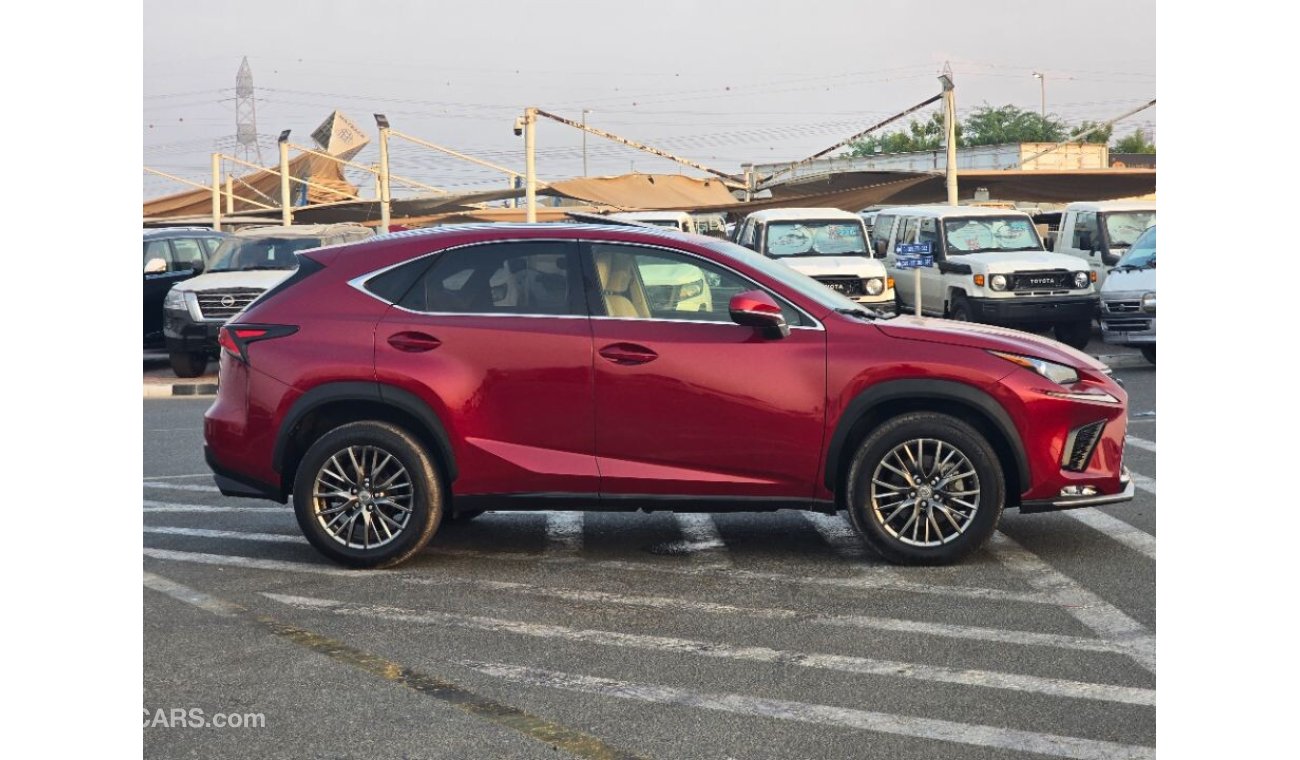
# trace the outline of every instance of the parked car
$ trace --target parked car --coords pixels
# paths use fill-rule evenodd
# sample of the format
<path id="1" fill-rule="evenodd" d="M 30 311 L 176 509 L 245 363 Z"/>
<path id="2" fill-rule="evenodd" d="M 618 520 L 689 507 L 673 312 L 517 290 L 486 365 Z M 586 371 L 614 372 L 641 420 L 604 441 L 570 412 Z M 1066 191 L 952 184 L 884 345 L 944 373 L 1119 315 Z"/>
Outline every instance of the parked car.
<path id="1" fill-rule="evenodd" d="M 955 562 L 987 542 L 1006 507 L 1028 512 L 1119 502 L 1131 498 L 1134 486 L 1123 465 L 1127 396 L 1101 362 L 1051 340 L 1014 331 L 909 317 L 884 319 L 790 268 L 725 241 L 641 228 L 550 224 L 446 226 L 298 253 L 297 274 L 221 327 L 220 390 L 204 419 L 205 456 L 223 495 L 292 501 L 299 526 L 313 546 L 336 562 L 358 567 L 393 566 L 418 554 L 445 519 L 491 510 L 555 509 L 729 511 L 846 510 L 867 543 L 893 562 Z M 709 307 L 687 314 L 657 306 L 642 286 L 648 267 L 675 266 L 720 283 Z"/>
<path id="2" fill-rule="evenodd" d="M 211 263 L 206 272 L 173 288 L 167 295 L 164 304 L 164 337 L 172 369 L 178 377 L 195 377 L 202 374 L 209 360 L 218 353 L 218 329 L 227 320 L 237 314 L 255 299 L 291 276 L 297 266 L 296 251 L 356 241 L 374 235 L 370 229 L 356 224 L 304 225 L 248 228 L 235 232 L 213 253 Z"/>
<path id="3" fill-rule="evenodd" d="M 1077 257 L 1087 262 L 1095 274 L 1098 287 L 1103 286 L 1107 275 L 1134 242 L 1156 219 L 1155 201 L 1106 201 L 1102 202 L 1078 202 L 1067 205 L 1063 211 L 1052 251 Z"/>
<path id="4" fill-rule="evenodd" d="M 698 234 L 726 239 L 728 236 L 726 218 L 722 213 L 697 213 L 691 215 Z"/>
<path id="5" fill-rule="evenodd" d="M 882 263 L 871 258 L 866 227 L 861 216 L 835 208 L 788 208 L 757 211 L 747 216 L 737 229 L 735 242 L 811 277 L 826 286 L 868 307 L 890 314 L 896 313 L 895 285 Z"/>
<path id="6" fill-rule="evenodd" d="M 227 235 L 205 228 L 186 227 L 178 228 L 149 229 L 143 231 L 143 342 L 145 347 L 156 348 L 163 346 L 163 303 L 166 295 L 173 285 L 204 273 L 209 258 Z"/>
<path id="7" fill-rule="evenodd" d="M 876 217 L 872 241 L 877 255 L 882 256 L 897 285 L 900 309 L 912 310 L 919 299 L 922 313 L 951 319 L 1018 327 L 1032 331 L 1053 329 L 1058 340 L 1078 349 L 1088 344 L 1098 301 L 1093 284 L 1094 276 L 1080 258 L 1047 252 L 1030 217 L 1022 211 L 968 206 L 912 206 L 882 209 Z M 914 271 L 898 267 L 897 245 L 928 242 L 933 252 L 933 265 L 920 268 L 920 292 Z"/>
<path id="8" fill-rule="evenodd" d="M 1153 364 L 1156 362 L 1156 227 L 1153 225 L 1137 238 L 1111 271 L 1101 290 L 1101 324 L 1104 340 L 1108 343 L 1138 347 L 1145 358 Z"/>
<path id="9" fill-rule="evenodd" d="M 687 233 L 697 234 L 698 230 L 694 219 L 689 213 L 670 211 L 644 211 L 642 212 L 621 212 L 608 215 L 612 219 L 632 221 L 659 227 L 665 227 Z"/>

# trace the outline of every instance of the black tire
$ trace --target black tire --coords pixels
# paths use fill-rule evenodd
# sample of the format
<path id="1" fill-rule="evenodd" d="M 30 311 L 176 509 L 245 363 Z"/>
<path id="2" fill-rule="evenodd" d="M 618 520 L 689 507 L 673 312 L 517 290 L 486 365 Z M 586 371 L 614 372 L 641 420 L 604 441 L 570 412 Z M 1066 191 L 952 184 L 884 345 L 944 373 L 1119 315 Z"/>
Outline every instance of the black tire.
<path id="1" fill-rule="evenodd" d="M 1054 333 L 1057 340 L 1079 350 L 1086 348 L 1092 337 L 1092 320 L 1082 320 L 1077 322 L 1058 323 L 1053 326 Z"/>
<path id="2" fill-rule="evenodd" d="M 970 322 L 974 322 L 971 308 L 965 296 L 961 294 L 955 294 L 950 307 L 949 318 L 955 321 Z"/>
<path id="3" fill-rule="evenodd" d="M 1156 346 L 1153 345 L 1149 346 L 1141 346 L 1141 352 L 1144 358 L 1152 364 L 1156 365 Z"/>
<path id="4" fill-rule="evenodd" d="M 293 503 L 298 523 L 306 538 L 318 551 L 338 563 L 355 568 L 393 567 L 409 559 L 425 547 L 436 531 L 443 516 L 444 493 L 437 467 L 429 454 L 418 440 L 404 429 L 385 422 L 362 421 L 344 424 L 329 431 L 314 442 L 304 455 L 295 474 L 293 490 Z M 382 546 L 365 548 L 349 546 L 333 536 L 320 522 L 316 513 L 318 501 L 328 504 L 314 495 L 314 485 L 330 458 L 356 446 L 374 447 L 391 456 L 406 472 L 411 485 L 410 510 L 398 533 Z"/>
<path id="5" fill-rule="evenodd" d="M 192 378 L 202 375 L 210 359 L 206 353 L 180 352 L 171 352 L 169 356 L 170 365 L 175 375 L 182 378 Z"/>
<path id="6" fill-rule="evenodd" d="M 849 469 L 844 504 L 851 520 L 870 548 L 892 563 L 908 565 L 938 565 L 956 562 L 984 545 L 997 527 L 1005 502 L 1005 480 L 996 452 L 982 434 L 966 422 L 948 415 L 930 412 L 911 412 L 891 419 L 879 426 L 859 446 Z M 873 505 L 872 482 L 888 457 L 892 467 L 892 453 L 900 446 L 921 439 L 941 442 L 963 456 L 973 468 L 975 477 L 954 482 L 957 488 L 969 488 L 973 482 L 977 489 L 973 512 L 954 536 L 934 545 L 924 546 L 909 543 L 905 534 L 907 514 L 905 510 L 894 522 L 881 513 L 900 502 Z M 937 529 L 945 514 L 940 507 L 931 511 Z M 948 471 L 933 473 L 940 484 L 945 474 L 958 474 Z M 922 448 L 920 459 L 923 472 L 928 452 Z M 936 504 L 950 504 L 945 493 Z M 942 526 L 955 525 L 958 519 Z M 913 508 L 913 516 L 921 511 Z M 932 454 L 928 463 L 934 464 Z"/>

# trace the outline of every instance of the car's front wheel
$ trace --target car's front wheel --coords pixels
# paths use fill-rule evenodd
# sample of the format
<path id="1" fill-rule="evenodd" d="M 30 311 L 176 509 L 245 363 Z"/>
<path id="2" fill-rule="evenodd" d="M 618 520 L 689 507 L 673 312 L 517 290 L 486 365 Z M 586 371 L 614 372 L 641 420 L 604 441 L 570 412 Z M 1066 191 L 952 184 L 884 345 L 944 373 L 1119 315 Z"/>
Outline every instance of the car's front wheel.
<path id="1" fill-rule="evenodd" d="M 209 361 L 208 355 L 203 352 L 169 352 L 169 359 L 172 370 L 177 377 L 186 378 L 192 378 L 202 375 Z"/>
<path id="2" fill-rule="evenodd" d="M 444 495 L 435 464 L 419 441 L 401 427 L 378 421 L 345 423 L 322 436 L 305 453 L 294 476 L 293 499 L 298 524 L 311 545 L 328 557 L 344 565 L 363 568 L 392 567 L 421 552 L 436 531 L 443 514 Z"/>
<path id="3" fill-rule="evenodd" d="M 945 564 L 955 562 L 983 545 L 996 529 L 1005 501 L 1005 482 L 996 452 L 980 432 L 966 422 L 951 416 L 932 412 L 912 412 L 890 419 L 871 433 L 859 446 L 849 470 L 845 504 L 852 520 L 868 545 L 889 561 L 901 564 Z"/>

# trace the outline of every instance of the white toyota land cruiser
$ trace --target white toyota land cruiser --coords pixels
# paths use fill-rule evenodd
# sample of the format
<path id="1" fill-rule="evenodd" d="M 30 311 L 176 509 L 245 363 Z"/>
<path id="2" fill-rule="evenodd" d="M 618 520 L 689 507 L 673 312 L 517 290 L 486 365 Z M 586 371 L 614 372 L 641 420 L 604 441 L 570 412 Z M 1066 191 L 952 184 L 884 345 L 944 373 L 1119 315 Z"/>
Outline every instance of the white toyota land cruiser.
<path id="1" fill-rule="evenodd" d="M 867 307 L 892 314 L 896 311 L 894 284 L 882 263 L 871 258 L 866 227 L 861 217 L 856 214 L 833 208 L 788 208 L 759 211 L 750 214 L 738 225 L 734 242 L 777 260 Z"/>
<path id="2" fill-rule="evenodd" d="M 1053 329 L 1058 340 L 1078 349 L 1087 345 L 1098 306 L 1094 275 L 1082 258 L 1046 252 L 1031 218 L 1025 213 L 1006 209 L 940 205 L 886 208 L 878 212 L 873 230 L 874 253 L 885 259 L 886 266 L 897 283 L 900 309 L 912 310 L 919 299 L 923 314 L 1015 327 L 1031 331 Z M 916 291 L 914 271 L 898 268 L 897 244 L 930 243 L 934 264 L 920 268 L 920 295 Z"/>

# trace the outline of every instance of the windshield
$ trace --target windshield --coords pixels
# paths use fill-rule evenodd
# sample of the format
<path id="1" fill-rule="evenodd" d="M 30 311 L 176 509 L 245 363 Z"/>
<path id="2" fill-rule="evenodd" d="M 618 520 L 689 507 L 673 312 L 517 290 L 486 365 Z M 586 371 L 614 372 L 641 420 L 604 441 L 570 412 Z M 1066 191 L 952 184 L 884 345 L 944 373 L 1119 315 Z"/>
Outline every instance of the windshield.
<path id="1" fill-rule="evenodd" d="M 770 256 L 779 257 L 829 255 L 867 255 L 867 250 L 863 225 L 860 221 L 844 221 L 840 220 L 812 221 L 803 220 L 795 222 L 770 222 L 767 226 L 765 253 Z"/>
<path id="2" fill-rule="evenodd" d="M 819 282 L 785 265 L 764 257 L 751 250 L 727 241 L 711 238 L 704 245 L 723 254 L 729 258 L 740 261 L 762 272 L 769 277 L 786 285 L 803 296 L 831 310 L 847 309 L 854 311 L 864 311 L 862 306 Z"/>
<path id="3" fill-rule="evenodd" d="M 1149 227 L 1154 223 L 1156 214 L 1154 210 L 1145 211 L 1110 212 L 1102 215 L 1104 219 L 1110 247 L 1115 248 L 1129 247 Z"/>
<path id="4" fill-rule="evenodd" d="M 1043 250 L 1042 244 L 1030 219 L 1022 215 L 990 216 L 950 219 L 944 221 L 947 243 L 947 253 L 954 254 L 994 251 L 1006 251 Z"/>
<path id="5" fill-rule="evenodd" d="M 1121 257 L 1117 264 L 1118 267 L 1128 267 L 1139 268 L 1154 267 L 1156 262 L 1156 228 L 1153 226 L 1145 231 L 1132 245 L 1130 249 Z"/>
<path id="6" fill-rule="evenodd" d="M 318 237 L 261 237 L 257 238 L 232 238 L 223 242 L 214 255 L 214 260 L 208 271 L 242 271 L 262 269 L 291 270 L 297 267 L 296 252 L 323 246 L 323 240 Z"/>

